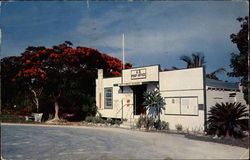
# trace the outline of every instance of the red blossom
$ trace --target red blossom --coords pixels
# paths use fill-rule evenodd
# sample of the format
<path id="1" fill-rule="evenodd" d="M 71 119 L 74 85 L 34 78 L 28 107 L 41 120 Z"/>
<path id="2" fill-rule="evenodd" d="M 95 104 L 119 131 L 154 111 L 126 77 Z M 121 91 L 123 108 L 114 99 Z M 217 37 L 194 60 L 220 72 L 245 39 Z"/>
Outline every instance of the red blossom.
<path id="1" fill-rule="evenodd" d="M 27 64 L 31 62 L 30 60 L 26 60 L 25 63 L 27 63 Z"/>

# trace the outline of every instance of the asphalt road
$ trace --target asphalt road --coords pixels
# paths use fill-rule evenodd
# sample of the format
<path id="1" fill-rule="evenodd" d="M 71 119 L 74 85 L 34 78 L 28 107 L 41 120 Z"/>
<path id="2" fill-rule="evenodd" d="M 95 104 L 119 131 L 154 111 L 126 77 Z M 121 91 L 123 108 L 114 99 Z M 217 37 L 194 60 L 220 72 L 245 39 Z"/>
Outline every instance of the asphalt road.
<path id="1" fill-rule="evenodd" d="M 168 157 L 174 159 L 236 159 L 245 158 L 250 154 L 248 150 L 243 148 L 220 144 L 207 142 L 198 141 L 187 139 L 182 135 L 178 135 L 161 133 L 143 132 L 114 128 L 96 128 L 86 127 L 52 126 L 12 125 L 3 124 L 1 125 L 2 153 L 3 159 L 24 160 L 55 160 L 59 159 L 62 160 L 66 159 L 72 160 L 77 159 L 81 160 L 86 159 L 164 159 Z"/>

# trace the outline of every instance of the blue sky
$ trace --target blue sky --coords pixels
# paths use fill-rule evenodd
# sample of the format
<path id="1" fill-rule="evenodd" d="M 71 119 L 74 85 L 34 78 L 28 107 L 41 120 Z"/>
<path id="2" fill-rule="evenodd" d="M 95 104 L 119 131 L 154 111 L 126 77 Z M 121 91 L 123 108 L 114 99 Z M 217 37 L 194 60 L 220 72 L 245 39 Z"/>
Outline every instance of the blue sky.
<path id="1" fill-rule="evenodd" d="M 235 18 L 248 15 L 248 3 L 241 1 L 219 1 L 221 2 L 209 1 L 202 2 L 196 1 L 182 1 L 176 2 L 172 1 L 150 2 L 92 2 L 80 1 L 72 2 L 68 1 L 64 2 L 47 1 L 45 2 L 2 2 L 1 13 L 1 26 L 2 34 L 1 57 L 20 55 L 27 46 L 43 46 L 50 47 L 54 45 L 60 44 L 67 40 L 71 41 L 76 46 L 83 46 L 96 48 L 103 53 L 107 53 L 116 57 L 121 58 L 121 41 L 122 33 L 125 33 L 125 52 L 126 61 L 130 62 L 135 66 L 143 66 L 147 65 L 160 64 L 162 68 L 169 68 L 173 66 L 184 68 L 186 64 L 179 60 L 180 55 L 190 55 L 194 52 L 201 52 L 205 55 L 206 61 L 207 72 L 211 72 L 218 68 L 223 67 L 230 71 L 230 53 L 234 52 L 238 53 L 237 46 L 230 41 L 230 34 L 239 32 L 240 24 Z M 238 80 L 221 75 L 221 79 L 233 81 Z"/>

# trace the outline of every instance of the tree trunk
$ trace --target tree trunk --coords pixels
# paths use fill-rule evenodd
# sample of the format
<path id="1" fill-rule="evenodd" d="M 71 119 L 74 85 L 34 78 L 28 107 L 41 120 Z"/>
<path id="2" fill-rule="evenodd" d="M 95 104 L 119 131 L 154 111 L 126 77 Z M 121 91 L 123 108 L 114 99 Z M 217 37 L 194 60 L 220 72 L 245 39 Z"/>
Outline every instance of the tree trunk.
<path id="1" fill-rule="evenodd" d="M 59 115 L 58 117 L 59 110 L 59 106 L 57 101 L 56 100 L 54 106 L 55 104 L 55 111 L 54 120 L 59 120 Z"/>
<path id="2" fill-rule="evenodd" d="M 33 96 L 33 101 L 36 107 L 36 111 L 38 114 L 39 108 L 39 98 L 42 92 L 43 88 L 39 88 L 37 89 L 31 88 L 33 87 L 29 85 L 29 90 L 32 92 L 34 97 Z"/>
<path id="3" fill-rule="evenodd" d="M 36 107 L 36 111 L 38 114 L 39 106 L 39 101 L 38 97 L 35 97 L 34 100 Z"/>

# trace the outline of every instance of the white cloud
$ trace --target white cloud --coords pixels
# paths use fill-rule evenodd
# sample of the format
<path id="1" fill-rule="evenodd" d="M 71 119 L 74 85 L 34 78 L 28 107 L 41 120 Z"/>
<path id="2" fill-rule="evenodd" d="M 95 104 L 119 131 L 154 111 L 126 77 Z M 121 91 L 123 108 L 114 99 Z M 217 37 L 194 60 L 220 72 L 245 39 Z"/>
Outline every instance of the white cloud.
<path id="1" fill-rule="evenodd" d="M 177 7 L 181 3 L 156 3 L 149 3 L 140 5 L 138 8 L 132 5 L 126 8 L 122 8 L 123 6 L 117 6 L 109 9 L 97 16 L 87 16 L 82 19 L 76 29 L 79 36 L 89 39 L 87 43 L 96 48 L 104 48 L 102 47 L 117 49 L 121 48 L 121 37 L 122 33 L 125 33 L 126 41 L 126 54 L 131 56 L 138 54 L 146 55 L 153 54 L 165 54 L 166 52 L 170 54 L 183 53 L 187 53 L 195 51 L 205 51 L 211 49 L 212 51 L 214 46 L 222 46 L 229 42 L 230 42 L 229 35 L 240 28 L 235 19 L 236 17 L 221 14 L 215 17 L 215 13 L 210 13 L 214 9 L 200 5 L 192 7 L 192 12 L 186 12 Z M 87 40 L 83 40 L 85 44 Z M 217 12 L 218 8 L 214 10 Z"/>

